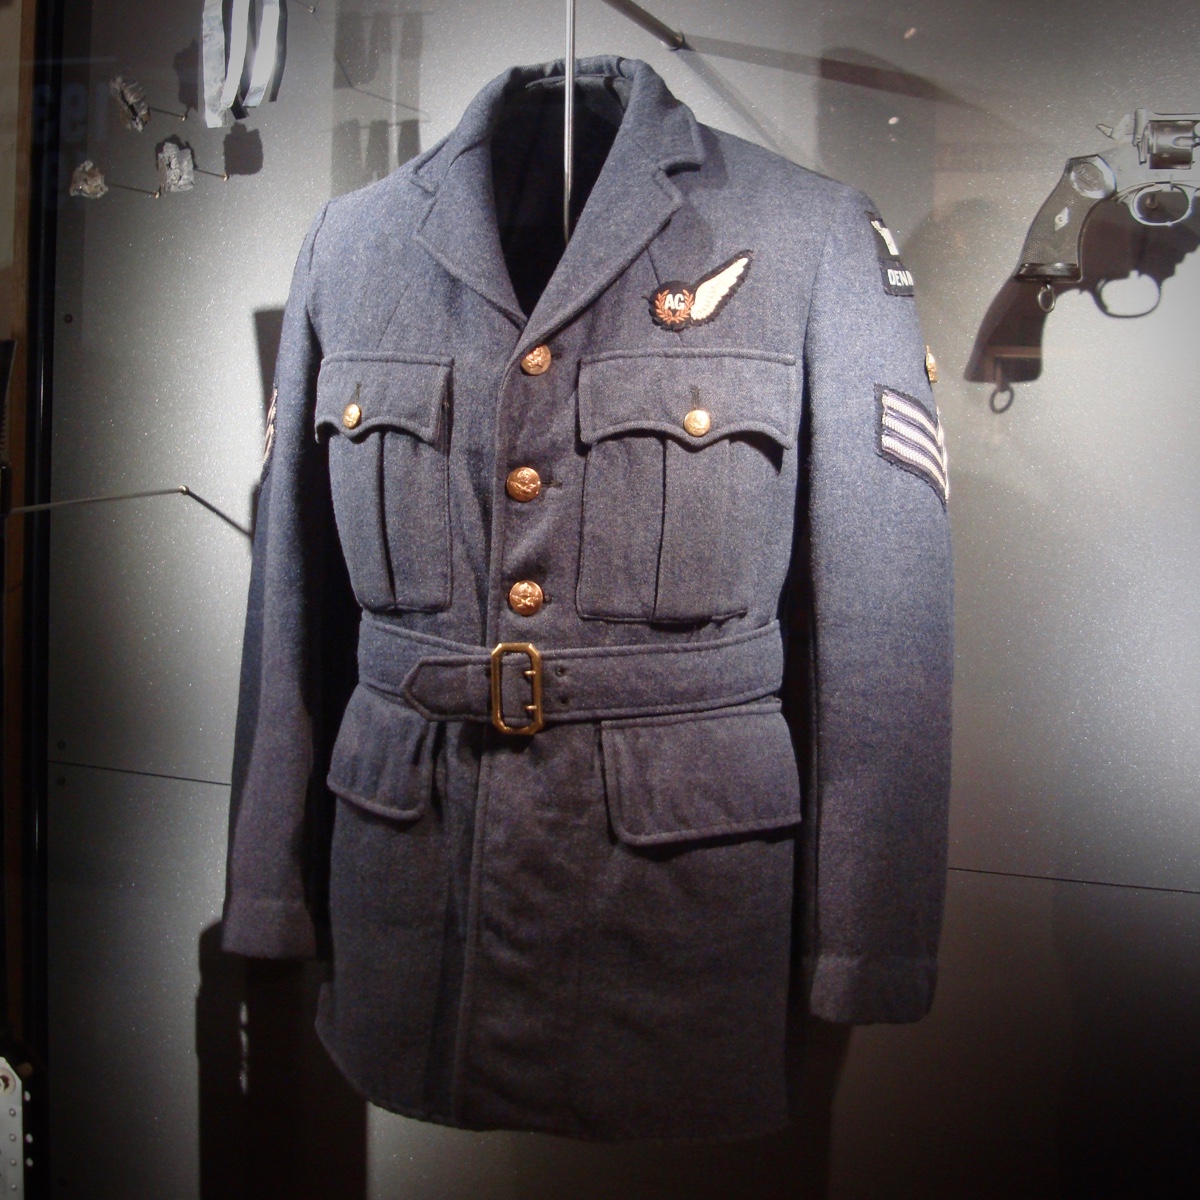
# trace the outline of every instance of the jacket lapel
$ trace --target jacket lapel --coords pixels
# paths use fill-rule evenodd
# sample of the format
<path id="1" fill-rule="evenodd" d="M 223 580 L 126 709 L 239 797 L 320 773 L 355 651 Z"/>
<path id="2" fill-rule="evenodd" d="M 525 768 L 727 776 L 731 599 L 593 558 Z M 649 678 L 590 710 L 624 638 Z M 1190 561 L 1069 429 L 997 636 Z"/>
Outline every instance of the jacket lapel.
<path id="1" fill-rule="evenodd" d="M 525 318 L 515 294 L 502 252 L 495 218 L 489 146 L 485 141 L 468 149 L 452 163 L 415 238 L 445 269 L 498 308 L 519 326 L 525 325 Z"/>
<path id="2" fill-rule="evenodd" d="M 703 163 L 704 153 L 697 123 L 689 109 L 672 96 L 659 76 L 648 65 L 630 59 L 581 60 L 578 74 L 598 73 L 621 74 L 632 79 L 628 104 L 616 137 L 561 260 L 531 316 L 517 349 L 518 355 L 550 336 L 596 299 L 641 254 L 684 201 L 669 172 Z M 562 63 L 553 66 L 561 74 Z"/>
<path id="3" fill-rule="evenodd" d="M 496 106 L 520 74 L 516 67 L 490 82 L 473 100 L 451 135 L 416 161 L 411 179 L 432 195 L 432 202 L 414 237 L 452 276 L 456 277 L 503 312 L 520 328 L 526 319 L 517 300 L 501 249 L 495 213 L 488 137 Z"/>
<path id="4" fill-rule="evenodd" d="M 598 297 L 641 253 L 684 201 L 668 173 L 704 162 L 704 151 L 693 114 L 669 93 L 660 77 L 645 63 L 613 57 L 580 60 L 578 74 L 623 76 L 632 82 L 622 124 L 564 254 L 527 324 L 517 301 L 500 246 L 492 186 L 488 132 L 505 91 L 535 79 L 562 75 L 562 61 L 537 68 L 514 68 L 482 90 L 446 142 L 429 153 L 414 169 L 413 180 L 433 194 L 432 204 L 414 237 L 442 266 L 524 328 L 516 354 L 545 339 Z"/>

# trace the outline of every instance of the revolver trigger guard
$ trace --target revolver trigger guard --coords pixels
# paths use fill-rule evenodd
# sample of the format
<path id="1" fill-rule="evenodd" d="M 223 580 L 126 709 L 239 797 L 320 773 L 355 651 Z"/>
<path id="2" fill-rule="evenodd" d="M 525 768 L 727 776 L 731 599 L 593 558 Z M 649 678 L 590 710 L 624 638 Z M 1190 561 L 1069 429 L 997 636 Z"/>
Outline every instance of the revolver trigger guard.
<path id="1" fill-rule="evenodd" d="M 1140 312 L 1128 313 L 1112 312 L 1104 298 L 1104 289 L 1115 280 L 1105 278 L 1100 280 L 1092 291 L 1094 301 L 1099 310 L 1106 316 L 1113 319 L 1135 319 L 1147 316 L 1154 312 L 1159 306 L 1162 296 L 1162 282 L 1152 276 L 1156 289 L 1156 296 L 1153 304 Z"/>
<path id="2" fill-rule="evenodd" d="M 1136 221 L 1145 227 L 1153 229 L 1164 229 L 1176 226 L 1188 220 L 1195 210 L 1196 190 L 1173 181 L 1151 184 L 1137 188 L 1120 197 Z M 1140 209 L 1140 198 L 1147 194 L 1152 195 L 1163 194 L 1177 191 L 1186 198 L 1187 204 L 1180 216 L 1167 220 L 1147 220 Z"/>

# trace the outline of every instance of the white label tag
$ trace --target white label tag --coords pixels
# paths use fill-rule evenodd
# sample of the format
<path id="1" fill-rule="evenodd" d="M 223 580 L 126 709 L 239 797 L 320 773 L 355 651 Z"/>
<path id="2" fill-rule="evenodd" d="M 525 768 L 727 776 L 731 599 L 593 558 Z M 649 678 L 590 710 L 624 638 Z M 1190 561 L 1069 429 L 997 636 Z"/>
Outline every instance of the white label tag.
<path id="1" fill-rule="evenodd" d="M 872 225 L 880 235 L 884 241 L 890 254 L 894 257 L 899 258 L 900 254 L 898 247 L 889 228 L 881 222 L 877 220 L 872 220 Z"/>

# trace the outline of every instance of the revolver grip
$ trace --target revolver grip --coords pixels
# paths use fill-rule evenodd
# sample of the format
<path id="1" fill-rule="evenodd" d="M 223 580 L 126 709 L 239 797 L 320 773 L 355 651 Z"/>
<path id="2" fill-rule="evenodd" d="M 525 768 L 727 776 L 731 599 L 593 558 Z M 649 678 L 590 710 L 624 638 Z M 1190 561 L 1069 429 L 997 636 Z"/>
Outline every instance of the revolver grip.
<path id="1" fill-rule="evenodd" d="M 1016 274 L 1017 279 L 1045 282 L 1057 280 L 1076 281 L 1081 278 L 1080 248 L 1084 223 L 1095 205 L 1115 192 L 1115 178 L 1111 169 L 1099 156 L 1069 159 L 1059 182 L 1044 203 L 1030 227 Z"/>

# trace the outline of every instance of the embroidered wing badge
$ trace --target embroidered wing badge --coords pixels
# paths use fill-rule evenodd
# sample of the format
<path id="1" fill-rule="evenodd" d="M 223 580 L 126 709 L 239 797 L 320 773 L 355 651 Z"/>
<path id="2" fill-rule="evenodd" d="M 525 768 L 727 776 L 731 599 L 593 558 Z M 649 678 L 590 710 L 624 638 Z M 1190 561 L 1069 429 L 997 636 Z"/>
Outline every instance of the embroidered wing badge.
<path id="1" fill-rule="evenodd" d="M 936 409 L 932 415 L 914 398 L 884 387 L 876 387 L 879 409 L 879 453 L 887 460 L 926 481 L 945 505 L 949 495 L 948 461 L 943 430 Z"/>
<path id="2" fill-rule="evenodd" d="M 693 284 L 679 281 L 668 281 L 648 297 L 652 320 L 661 327 L 673 331 L 679 331 L 689 326 L 703 324 L 716 318 L 744 281 L 752 258 L 752 251 L 744 250 Z"/>

